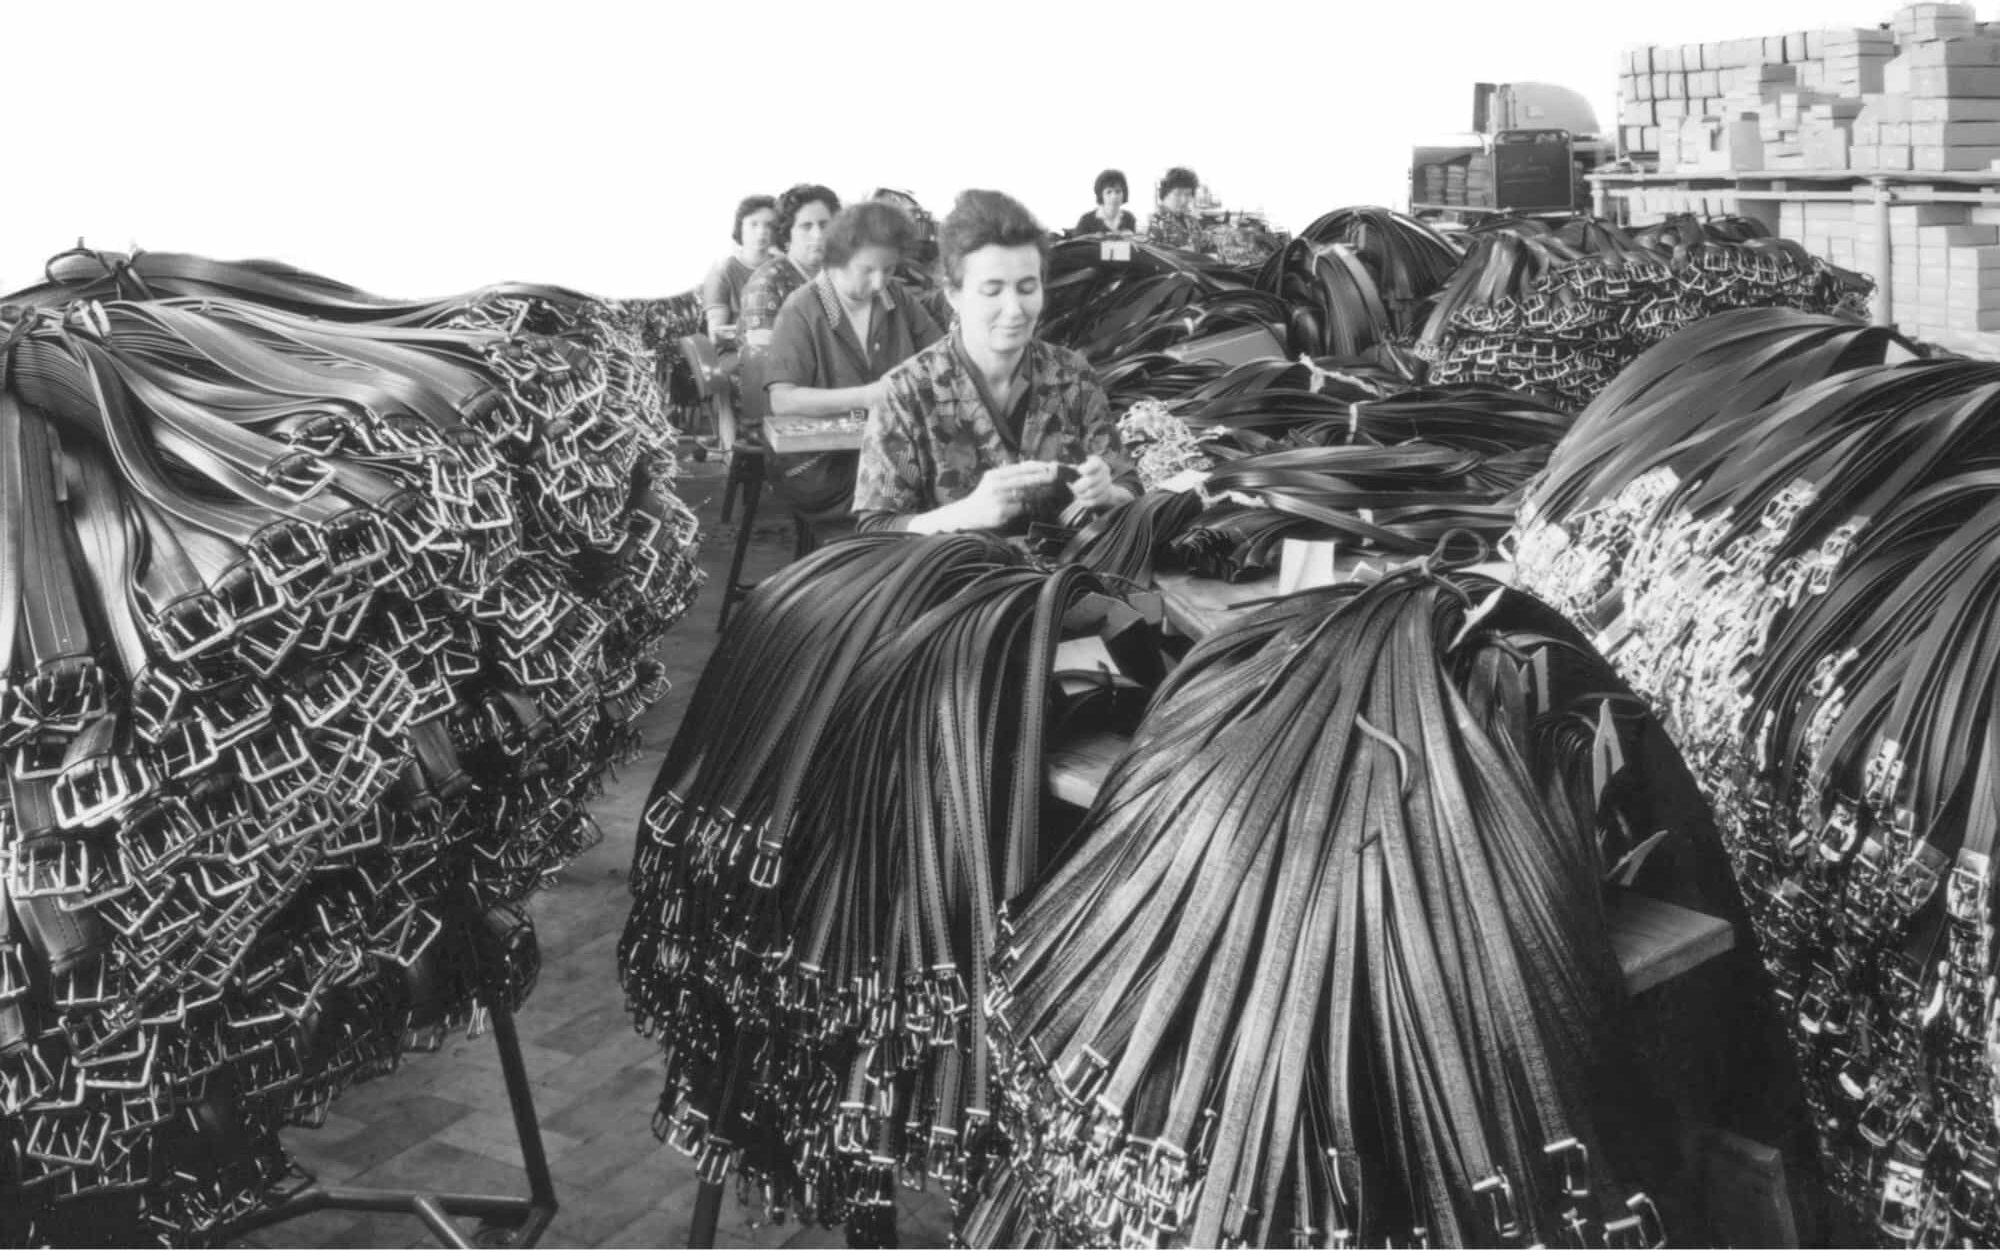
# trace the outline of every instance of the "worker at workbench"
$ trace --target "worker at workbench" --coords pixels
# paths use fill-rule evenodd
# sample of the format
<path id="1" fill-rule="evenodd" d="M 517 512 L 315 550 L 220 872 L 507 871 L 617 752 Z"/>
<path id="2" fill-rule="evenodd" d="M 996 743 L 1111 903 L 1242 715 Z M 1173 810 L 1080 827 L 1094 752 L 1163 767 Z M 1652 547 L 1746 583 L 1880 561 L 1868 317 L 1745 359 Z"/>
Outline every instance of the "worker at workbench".
<path id="1" fill-rule="evenodd" d="M 1131 212 L 1123 207 L 1129 197 L 1129 187 L 1123 171 L 1116 169 L 1106 169 L 1097 176 L 1093 184 L 1098 206 L 1081 216 L 1072 234 L 1076 236 L 1107 234 L 1133 234 L 1136 229 L 1136 220 Z"/>
<path id="2" fill-rule="evenodd" d="M 1212 252 L 1207 232 L 1193 206 L 1200 184 L 1198 175 L 1190 168 L 1174 166 L 1166 172 L 1157 187 L 1158 199 L 1148 223 L 1147 240 L 1158 246 L 1201 252 Z"/>
<path id="3" fill-rule="evenodd" d="M 823 267 L 813 280 L 787 298 L 776 319 L 763 375 L 772 417 L 860 417 L 881 403 L 888 371 L 943 337 L 943 332 L 910 292 L 890 278 L 916 240 L 915 227 L 899 208 L 881 201 L 865 201 L 842 210 L 826 229 Z M 770 478 L 775 494 L 796 512 L 844 511 L 854 491 L 856 452 L 848 451 L 779 457 Z"/>
<path id="4" fill-rule="evenodd" d="M 915 356 L 888 376 L 882 402 L 872 409 L 863 443 L 854 505 L 858 528 L 932 532 L 1007 528 L 1024 518 L 1056 521 L 1067 503 L 1086 511 L 1128 501 L 1137 495 L 1137 477 L 1119 444 L 1104 392 L 1081 355 L 1034 338 L 1042 307 L 1048 236 L 1026 206 L 996 190 L 962 192 L 941 230 L 941 261 L 957 323 L 951 335 Z"/>

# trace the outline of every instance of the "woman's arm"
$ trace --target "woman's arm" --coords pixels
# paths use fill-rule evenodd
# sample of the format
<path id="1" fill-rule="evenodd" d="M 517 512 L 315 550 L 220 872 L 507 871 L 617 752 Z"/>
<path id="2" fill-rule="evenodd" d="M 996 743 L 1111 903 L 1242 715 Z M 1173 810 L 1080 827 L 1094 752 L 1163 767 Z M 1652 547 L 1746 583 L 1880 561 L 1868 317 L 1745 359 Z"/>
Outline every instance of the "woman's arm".
<path id="1" fill-rule="evenodd" d="M 883 383 L 878 381 L 865 386 L 841 388 L 822 388 L 782 382 L 771 382 L 767 387 L 770 410 L 775 416 L 820 417 L 843 416 L 856 411 L 868 411 L 879 405 L 883 396 Z"/>
<path id="2" fill-rule="evenodd" d="M 726 270 L 727 260 L 711 268 L 703 281 L 703 297 L 704 311 L 710 337 L 720 343 L 726 338 L 725 329 L 733 324 L 735 315 Z"/>
<path id="3" fill-rule="evenodd" d="M 880 381 L 859 387 L 829 388 L 814 384 L 823 375 L 805 305 L 798 297 L 804 292 L 794 292 L 779 311 L 770 342 L 765 375 L 770 414 L 783 417 L 824 417 L 845 415 L 854 411 L 871 409 L 880 402 L 884 387 Z"/>

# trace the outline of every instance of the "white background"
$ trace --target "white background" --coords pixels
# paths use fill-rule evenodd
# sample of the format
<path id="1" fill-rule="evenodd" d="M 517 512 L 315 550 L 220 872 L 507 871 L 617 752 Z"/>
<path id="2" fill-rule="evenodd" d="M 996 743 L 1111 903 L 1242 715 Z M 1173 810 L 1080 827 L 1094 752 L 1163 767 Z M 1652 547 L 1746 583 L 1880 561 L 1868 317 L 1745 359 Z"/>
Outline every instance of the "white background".
<path id="1" fill-rule="evenodd" d="M 1405 200 L 1409 146 L 1469 129 L 1474 81 L 1553 81 L 1584 92 L 1610 127 L 1622 49 L 1635 44 L 1701 42 L 1890 21 L 1895 5 L 1857 0 L 1688 0 L 1649 6 L 1606 0 L 1451 0 L 1369 3 L 984 0 L 977 4 L 714 0 L 699 4 L 534 3 L 116 4 L 0 0 L 0 96 L 7 114 L 0 177 L 0 291 L 35 281 L 47 256 L 72 244 L 281 259 L 390 296 L 439 296 L 506 279 L 564 283 L 609 296 L 662 296 L 688 289 L 727 247 L 731 211 L 740 195 L 813 180 L 855 197 L 882 183 L 909 189 L 940 218 L 963 186 L 994 186 L 1019 196 L 1051 226 L 1067 226 L 1091 205 L 1090 182 L 1105 165 L 1125 169 L 1142 219 L 1161 170 L 1186 163 L 1231 207 L 1261 207 L 1288 229 L 1341 205 Z"/>

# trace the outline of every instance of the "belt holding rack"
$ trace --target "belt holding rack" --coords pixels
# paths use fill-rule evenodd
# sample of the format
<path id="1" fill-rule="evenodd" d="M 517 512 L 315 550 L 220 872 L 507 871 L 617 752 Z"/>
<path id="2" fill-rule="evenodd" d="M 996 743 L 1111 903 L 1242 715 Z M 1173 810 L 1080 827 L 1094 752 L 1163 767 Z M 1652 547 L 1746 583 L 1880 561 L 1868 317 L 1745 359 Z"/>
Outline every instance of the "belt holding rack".
<path id="1" fill-rule="evenodd" d="M 1519 570 L 1527 586 L 1549 585 L 1566 608 L 1611 641 L 1620 670 L 1653 699 L 1712 801 L 1800 1062 L 1830 1190 L 1853 1228 L 1896 1241 L 1992 1240 L 2000 1228 L 1995 1185 L 1993 929 L 1995 599 L 1992 572 L 2000 558 L 2000 449 L 1992 446 L 2000 370 L 1964 360 L 1881 365 L 1882 336 L 1795 315 L 1738 316 L 1690 333 L 1688 349 L 1624 380 L 1580 421 L 1578 457 L 1559 460 L 1521 528 Z M 1614 429 L 1647 427 L 1631 455 Z"/>
<path id="2" fill-rule="evenodd" d="M 1049 853 L 1040 836 L 1042 739 L 1057 639 L 1106 616 L 1090 575 L 1075 567 L 1041 573 L 987 538 L 866 535 L 828 547 L 761 584 L 713 657 L 648 804 L 634 870 L 635 904 L 619 954 L 629 1002 L 642 1026 L 666 1044 L 670 1072 L 655 1130 L 695 1156 L 709 1180 L 734 1168 L 776 1213 L 791 1209 L 869 1240 L 892 1231 L 895 1188 L 935 1181 L 962 1197 L 991 1148 L 991 1055 L 973 1014 L 990 987 L 994 906 L 1027 886 Z"/>
<path id="3" fill-rule="evenodd" d="M 652 369 L 605 309 L 556 288 L 503 287 L 452 300 L 397 305 L 283 266 L 76 253 L 52 263 L 49 284 L 8 299 L 0 325 L 0 912 L 0 1107 L 17 1130 L 0 1147 L 0 1240 L 197 1242 L 266 1203 L 289 1169 L 276 1129 L 322 1118 L 338 1092 L 475 1021 L 473 1002 L 491 964 L 517 998 L 538 966 L 532 928 L 514 905 L 599 835 L 584 805 L 602 769 L 635 745 L 634 721 L 666 684 L 653 649 L 698 589 L 692 516 L 672 492 L 671 440 Z M 483 938 L 445 919 L 468 907 L 486 918 Z"/>
<path id="4" fill-rule="evenodd" d="M 1424 570 L 1275 601 L 1206 637 L 1159 689 L 1129 751 L 1115 762 L 1072 851 L 1001 924 L 999 970 L 985 1003 L 1012 1154 L 993 1166 L 960 1234 L 969 1245 L 1364 1244 L 1665 1244 L 1655 1186 L 1669 1179 L 1662 1146 L 1600 1136 L 1583 1072 L 1604 1059 L 1597 1030 L 1621 991 L 1604 924 L 1600 881 L 1633 830 L 1653 828 L 1639 788 L 1611 784 L 1625 770 L 1671 786 L 1675 761 L 1644 749 L 1629 697 L 1578 636 L 1541 605 L 1480 577 Z"/>

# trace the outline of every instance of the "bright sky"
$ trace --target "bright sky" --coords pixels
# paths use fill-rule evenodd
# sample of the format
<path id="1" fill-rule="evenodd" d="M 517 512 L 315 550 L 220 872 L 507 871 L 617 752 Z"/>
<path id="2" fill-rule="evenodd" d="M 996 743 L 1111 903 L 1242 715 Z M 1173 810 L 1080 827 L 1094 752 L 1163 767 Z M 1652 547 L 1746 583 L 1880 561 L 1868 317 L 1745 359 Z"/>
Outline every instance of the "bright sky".
<path id="1" fill-rule="evenodd" d="M 689 288 L 727 247 L 731 211 L 740 195 L 815 180 L 851 197 L 883 184 L 907 188 L 941 218 L 959 188 L 991 185 L 1018 195 L 1050 225 L 1067 225 L 1091 205 L 1090 182 L 1105 165 L 1125 169 L 1142 217 L 1166 165 L 1190 164 L 1230 207 L 1259 207 L 1290 229 L 1340 205 L 1404 200 L 1409 146 L 1469 128 L 1474 81 L 1548 81 L 1583 91 L 1610 126 L 1622 49 L 1635 44 L 1697 42 L 1890 21 L 1895 5 L 1858 0 L 1690 0 L 1642 7 L 1599 0 L 1432 0 L 1428 3 L 1127 3 L 721 0 L 699 3 L 345 1 L 337 4 L 181 2 L 115 4 L 18 0 L 0 25 L 0 76 L 10 107 L 0 217 L 0 292 L 35 281 L 46 257 L 74 243 L 281 259 L 390 296 L 440 296 L 502 279 L 557 282 L 612 296 L 663 296 Z"/>

